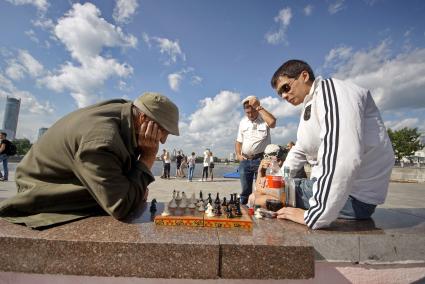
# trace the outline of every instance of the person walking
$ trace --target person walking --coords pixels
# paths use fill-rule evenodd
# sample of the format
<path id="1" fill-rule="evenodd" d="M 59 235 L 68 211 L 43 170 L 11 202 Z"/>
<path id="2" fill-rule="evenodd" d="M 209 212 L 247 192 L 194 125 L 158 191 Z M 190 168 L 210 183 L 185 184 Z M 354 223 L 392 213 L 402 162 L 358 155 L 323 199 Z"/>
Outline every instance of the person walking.
<path id="1" fill-rule="evenodd" d="M 312 165 L 310 179 L 300 179 L 295 183 L 297 208 L 283 208 L 278 211 L 278 218 L 287 219 L 307 226 L 313 229 L 320 229 L 328 226 L 337 218 L 357 220 L 370 218 L 378 204 L 384 203 L 394 162 L 394 152 L 379 111 L 369 91 L 348 81 L 343 81 L 333 78 L 325 79 L 315 76 L 310 66 L 302 60 L 290 60 L 278 67 L 271 80 L 271 85 L 280 97 L 295 106 L 302 105 L 302 113 L 297 132 L 297 141 L 288 154 L 283 166 L 290 168 L 290 175 L 294 176 L 306 163 Z"/>
<path id="2" fill-rule="evenodd" d="M 190 157 L 188 159 L 188 181 L 191 182 L 192 182 L 194 172 L 196 161 L 195 152 L 192 152 Z"/>
<path id="3" fill-rule="evenodd" d="M 165 151 L 163 159 L 164 159 L 164 178 L 166 179 L 170 179 L 171 160 L 170 154 L 167 149 L 166 151 L 164 148 Z"/>
<path id="4" fill-rule="evenodd" d="M 210 180 L 213 181 L 213 174 L 215 165 L 214 162 L 213 154 L 210 150 L 209 155 L 209 170 Z"/>
<path id="5" fill-rule="evenodd" d="M 238 131 L 237 138 L 235 144 L 235 150 L 237 157 L 240 162 L 239 169 L 240 179 L 242 190 L 240 197 L 241 204 L 247 204 L 249 195 L 252 193 L 252 187 L 253 181 L 257 174 L 257 171 L 265 149 L 267 145 L 271 143 L 270 128 L 274 128 L 276 124 L 276 118 L 263 107 L 255 96 L 247 96 L 242 102 L 243 108 L 246 116 L 240 121 Z"/>
<path id="6" fill-rule="evenodd" d="M 208 172 L 210 156 L 209 155 L 209 151 L 207 148 L 204 152 L 203 168 L 202 177 L 201 181 L 204 181 L 204 177 L 205 177 L 205 181 L 209 180 L 208 179 Z"/>
<path id="7" fill-rule="evenodd" d="M 8 181 L 8 173 L 9 175 L 8 166 L 8 159 L 9 157 L 7 151 L 10 146 L 11 142 L 8 140 L 7 139 L 7 133 L 3 132 L 1 132 L 0 135 L 0 141 L 1 139 L 0 146 L 0 162 L 2 162 L 3 170 L 3 175 L 0 171 L 0 181 Z"/>
<path id="8" fill-rule="evenodd" d="M 176 158 L 176 179 L 177 177 L 181 177 L 183 176 L 182 173 L 181 169 L 183 157 L 180 150 L 179 152 L 178 150 Z"/>

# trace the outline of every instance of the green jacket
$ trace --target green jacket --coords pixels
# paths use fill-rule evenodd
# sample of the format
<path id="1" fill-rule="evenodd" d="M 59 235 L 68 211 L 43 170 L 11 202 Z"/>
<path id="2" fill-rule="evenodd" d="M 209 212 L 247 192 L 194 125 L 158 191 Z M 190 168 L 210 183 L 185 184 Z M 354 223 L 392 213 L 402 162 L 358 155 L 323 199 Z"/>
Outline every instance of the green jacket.
<path id="1" fill-rule="evenodd" d="M 123 218 L 146 201 L 148 184 L 155 180 L 151 172 L 143 163 L 137 161 L 137 144 L 132 119 L 131 102 L 123 100 L 111 100 L 76 111 L 59 120 L 45 133 L 26 155 L 17 167 L 15 175 L 18 191 L 17 195 L 0 203 L 0 217 L 14 223 L 22 223 L 33 228 L 43 227 L 78 219 L 97 214 L 102 210 L 117 219 Z"/>

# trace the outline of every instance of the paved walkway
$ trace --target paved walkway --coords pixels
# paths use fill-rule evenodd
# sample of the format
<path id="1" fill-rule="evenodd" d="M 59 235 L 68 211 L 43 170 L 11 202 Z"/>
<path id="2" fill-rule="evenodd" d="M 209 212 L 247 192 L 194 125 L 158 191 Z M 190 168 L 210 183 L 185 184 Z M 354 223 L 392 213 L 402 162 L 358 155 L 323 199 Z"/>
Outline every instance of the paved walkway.
<path id="1" fill-rule="evenodd" d="M 213 181 L 201 182 L 199 177 L 195 177 L 192 183 L 187 181 L 187 179 L 175 178 L 167 180 L 156 177 L 156 180 L 149 187 L 150 190 L 148 200 L 155 198 L 159 201 L 163 202 L 171 200 L 173 190 L 185 191 L 189 195 L 195 193 L 198 197 L 199 191 L 203 190 L 204 195 L 211 192 L 214 197 L 217 192 L 222 196 L 228 196 L 232 193 L 241 193 L 240 183 L 238 179 L 233 179 L 217 178 Z M 379 207 L 388 208 L 421 208 L 425 215 L 425 183 L 390 183 L 389 191 L 386 202 Z M 16 194 L 16 188 L 14 178 L 14 172 L 9 173 L 9 182 L 0 182 L 0 199 L 4 199 L 12 196 Z"/>

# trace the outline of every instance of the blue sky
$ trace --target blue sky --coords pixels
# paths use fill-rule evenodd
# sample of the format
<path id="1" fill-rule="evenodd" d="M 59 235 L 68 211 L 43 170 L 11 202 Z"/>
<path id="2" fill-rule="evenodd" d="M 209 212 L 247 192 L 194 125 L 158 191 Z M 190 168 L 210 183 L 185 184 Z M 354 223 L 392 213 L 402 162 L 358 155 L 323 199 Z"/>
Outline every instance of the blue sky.
<path id="1" fill-rule="evenodd" d="M 280 144 L 295 140 L 300 108 L 293 107 L 276 96 L 270 86 L 271 75 L 284 61 L 294 58 L 307 60 L 318 75 L 353 81 L 371 90 L 387 126 L 396 129 L 404 127 L 417 127 L 424 133 L 425 100 L 425 1 L 360 0 L 356 1 L 331 0 L 327 1 L 188 1 L 134 0 L 96 1 L 0 0 L 0 120 L 2 120 L 6 96 L 20 97 L 22 101 L 17 133 L 18 138 L 26 137 L 35 142 L 39 127 L 48 127 L 65 114 L 98 101 L 114 98 L 124 98 L 132 100 L 145 91 L 156 91 L 167 95 L 179 106 L 181 137 L 171 137 L 163 147 L 200 153 L 208 146 L 217 156 L 224 157 L 233 151 L 238 124 L 243 115 L 240 100 L 249 95 L 256 95 L 263 105 L 278 118 L 277 127 L 272 130 L 272 142 Z"/>

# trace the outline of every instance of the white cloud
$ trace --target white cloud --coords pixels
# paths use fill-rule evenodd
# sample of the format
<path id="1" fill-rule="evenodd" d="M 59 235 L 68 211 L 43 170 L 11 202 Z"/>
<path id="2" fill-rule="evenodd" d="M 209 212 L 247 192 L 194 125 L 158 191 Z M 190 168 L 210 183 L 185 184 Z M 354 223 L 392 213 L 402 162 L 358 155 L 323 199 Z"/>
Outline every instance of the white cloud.
<path id="1" fill-rule="evenodd" d="M 70 62 L 66 62 L 54 73 L 50 73 L 48 76 L 38 81 L 53 90 L 61 92 L 69 89 L 79 108 L 95 102 L 99 99 L 95 94 L 97 89 L 101 87 L 107 79 L 113 76 L 126 77 L 133 73 L 133 68 L 126 63 L 119 63 L 115 58 L 106 58 L 101 56 L 101 52 L 104 47 L 135 47 L 137 43 L 137 39 L 132 35 L 125 35 L 120 28 L 109 23 L 101 17 L 100 11 L 92 3 L 86 3 L 83 5 L 76 3 L 58 22 L 54 29 L 55 36 L 66 46 L 72 57 L 81 64 L 77 66 Z"/>
<path id="2" fill-rule="evenodd" d="M 297 116 L 300 114 L 302 107 L 301 105 L 297 106 L 294 106 L 282 99 L 277 97 L 271 97 L 269 96 L 260 100 L 261 104 L 265 108 L 277 118 L 282 118 L 286 117 Z"/>
<path id="3" fill-rule="evenodd" d="M 313 10 L 313 5 L 312 5 L 308 4 L 310 5 L 305 6 L 303 10 L 303 11 L 306 16 L 310 16 L 312 14 Z"/>
<path id="4" fill-rule="evenodd" d="M 173 41 L 169 39 L 165 38 L 157 37 L 151 37 L 147 34 L 143 32 L 142 37 L 144 41 L 150 49 L 152 46 L 152 42 L 156 42 L 156 46 L 159 50 L 159 51 L 164 57 L 162 60 L 164 65 L 170 65 L 176 63 L 179 57 L 182 61 L 186 61 L 186 57 L 181 48 L 178 41 Z"/>
<path id="5" fill-rule="evenodd" d="M 290 123 L 280 126 L 278 126 L 271 130 L 271 135 L 273 145 L 274 144 L 282 145 L 286 145 L 289 141 L 296 141 L 298 127 L 298 123 Z"/>
<path id="6" fill-rule="evenodd" d="M 182 117 L 179 124 L 180 131 L 181 135 L 178 137 L 170 136 L 166 147 L 169 148 L 183 149 L 186 154 L 193 151 L 198 153 L 208 147 L 216 154 L 223 157 L 233 150 L 233 146 L 235 142 L 238 127 L 241 117 L 242 107 L 240 103 L 240 94 L 224 90 L 219 93 L 214 97 L 208 97 L 200 101 L 200 105 L 198 109 L 187 117 Z"/>
<path id="7" fill-rule="evenodd" d="M 5 71 L 8 77 L 16 81 L 19 80 L 20 80 L 25 77 L 25 71 L 23 66 L 14 60 L 13 60 L 9 62 L 7 67 Z"/>
<path id="8" fill-rule="evenodd" d="M 29 74 L 32 77 L 37 77 L 43 74 L 44 68 L 42 64 L 38 62 L 35 58 L 30 55 L 28 51 L 24 50 L 19 50 L 18 57 L 10 60 L 8 66 L 6 69 L 6 74 L 14 80 L 19 80 L 25 77 L 25 74 Z"/>
<path id="9" fill-rule="evenodd" d="M 425 98 L 424 94 L 425 84 L 425 77 L 417 74 L 425 74 L 425 48 L 420 48 L 407 52 L 402 52 L 396 55 L 391 55 L 392 53 L 388 41 L 383 41 L 377 46 L 368 50 L 361 50 L 354 52 L 347 53 L 347 56 L 339 57 L 333 57 L 336 66 L 334 76 L 335 77 L 352 81 L 357 84 L 366 88 L 370 89 L 373 96 L 377 104 L 382 111 L 406 108 L 416 109 L 425 107 Z"/>
<path id="10" fill-rule="evenodd" d="M 42 16 L 36 19 L 31 21 L 34 26 L 42 29 L 47 30 L 53 29 L 55 25 L 54 24 L 52 20 L 47 18 L 43 15 Z"/>
<path id="11" fill-rule="evenodd" d="M 101 51 L 103 47 L 135 47 L 137 43 L 137 39 L 132 35 L 125 35 L 122 31 L 120 27 L 116 27 L 100 17 L 101 15 L 100 11 L 97 7 L 90 3 L 80 4 L 78 3 L 73 5 L 73 8 L 60 19 L 54 29 L 55 34 L 60 41 L 63 42 L 73 57 L 83 63 L 88 58 L 97 56 Z"/>
<path id="12" fill-rule="evenodd" d="M 21 100 L 21 111 L 27 112 L 35 114 L 40 114 L 45 115 L 52 114 L 54 110 L 49 101 L 46 101 L 44 104 L 39 102 L 35 96 L 29 92 L 17 89 L 12 82 L 8 79 L 2 74 L 0 72 L 0 97 L 5 98 L 8 96 L 22 99 Z"/>
<path id="13" fill-rule="evenodd" d="M 173 73 L 168 75 L 168 79 L 169 85 L 172 90 L 176 92 L 179 90 L 180 84 L 183 78 L 181 74 L 177 73 Z"/>
<path id="14" fill-rule="evenodd" d="M 277 44 L 282 42 L 286 42 L 286 32 L 289 25 L 292 17 L 292 13 L 291 8 L 288 7 L 283 9 L 279 11 L 279 13 L 274 19 L 274 21 L 278 23 L 279 27 L 277 31 L 272 32 L 268 32 L 265 36 L 266 41 L 271 44 Z"/>
<path id="15" fill-rule="evenodd" d="M 35 6 L 38 10 L 42 11 L 46 11 L 49 5 L 50 4 L 46 1 L 48 0 L 5 0 L 15 5 L 31 5 Z"/>
<path id="16" fill-rule="evenodd" d="M 332 49 L 325 58 L 325 62 L 324 67 L 329 67 L 333 66 L 335 68 L 340 66 L 335 66 L 340 62 L 345 62 L 352 54 L 352 48 L 350 47 L 344 46 L 340 46 L 340 47 Z"/>
<path id="17" fill-rule="evenodd" d="M 192 75 L 191 84 L 194 85 L 199 85 L 201 84 L 203 80 L 202 77 L 195 75 L 193 77 Z"/>
<path id="18" fill-rule="evenodd" d="M 406 127 L 411 128 L 422 128 L 424 127 L 422 123 L 421 124 L 418 118 L 406 118 L 401 120 L 387 121 L 385 122 L 385 126 L 388 128 L 386 129 L 390 128 L 393 130 L 399 130 Z"/>
<path id="19" fill-rule="evenodd" d="M 345 9 L 345 5 L 344 4 L 345 0 L 336 0 L 336 1 L 332 3 L 328 6 L 328 10 L 330 14 L 335 14 L 344 9 Z"/>
<path id="20" fill-rule="evenodd" d="M 176 92 L 179 91 L 181 84 L 183 81 L 188 75 L 189 74 L 194 73 L 194 68 L 190 67 L 186 68 L 184 68 L 178 72 L 172 73 L 168 75 L 168 82 L 171 89 Z M 196 75 L 192 75 L 191 80 L 191 84 L 193 85 L 197 85 L 201 83 L 202 82 L 202 78 Z"/>
<path id="21" fill-rule="evenodd" d="M 114 20 L 118 23 L 127 23 L 131 21 L 131 17 L 135 14 L 136 10 L 137 10 L 138 4 L 137 0 L 116 0 L 116 5 L 113 12 L 113 16 Z"/>
<path id="22" fill-rule="evenodd" d="M 39 40 L 36 35 L 34 31 L 35 30 L 29 29 L 31 30 L 25 31 L 25 33 L 33 42 L 38 43 L 39 43 Z"/>

